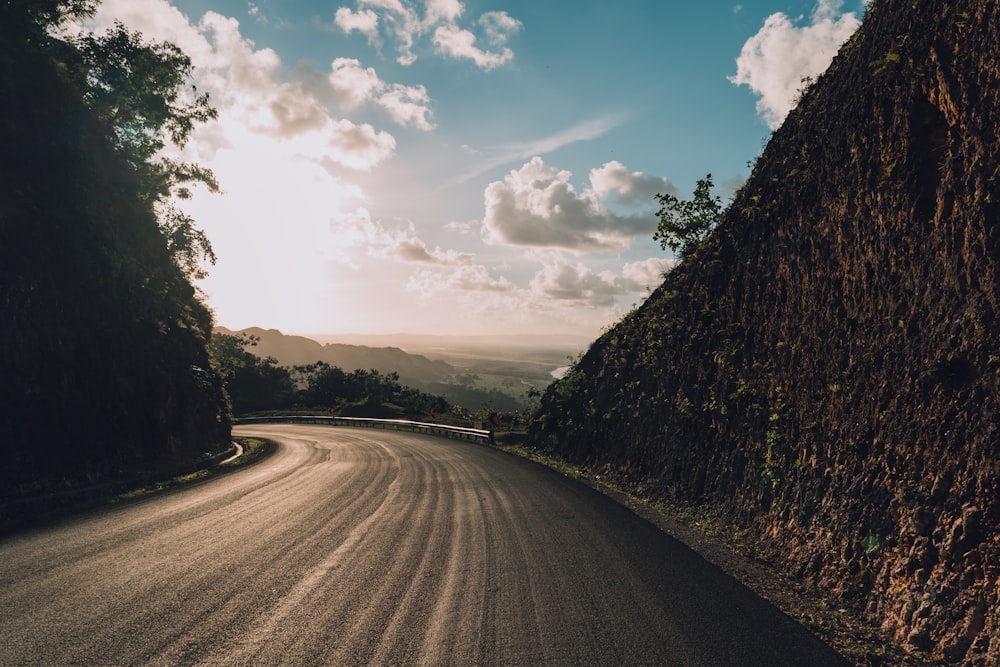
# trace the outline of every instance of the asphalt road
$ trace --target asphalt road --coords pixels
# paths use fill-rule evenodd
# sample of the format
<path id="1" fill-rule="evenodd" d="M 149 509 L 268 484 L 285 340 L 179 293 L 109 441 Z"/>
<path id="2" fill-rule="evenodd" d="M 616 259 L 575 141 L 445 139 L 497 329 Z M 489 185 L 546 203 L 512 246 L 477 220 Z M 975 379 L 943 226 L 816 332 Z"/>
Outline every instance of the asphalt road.
<path id="1" fill-rule="evenodd" d="M 682 545 L 606 497 L 545 468 L 483 446 L 406 433 L 316 426 L 275 425 L 240 428 L 238 433 L 266 436 L 282 443 L 279 451 L 265 462 L 209 482 L 0 540 L 0 665 L 685 665 L 843 665 L 841 658 L 797 624 Z"/>

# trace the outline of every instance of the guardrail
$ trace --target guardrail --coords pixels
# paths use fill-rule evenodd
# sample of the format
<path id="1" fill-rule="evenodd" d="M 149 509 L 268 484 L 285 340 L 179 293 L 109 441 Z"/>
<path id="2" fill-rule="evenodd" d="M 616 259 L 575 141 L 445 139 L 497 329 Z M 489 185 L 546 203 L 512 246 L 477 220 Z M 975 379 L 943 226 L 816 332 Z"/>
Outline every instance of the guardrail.
<path id="1" fill-rule="evenodd" d="M 280 415 L 276 416 L 236 418 L 232 421 L 236 425 L 271 423 L 299 423 L 386 429 L 425 433 L 475 442 L 494 443 L 494 436 L 492 430 L 467 428 L 454 426 L 397 419 L 378 419 L 343 417 L 296 415 Z"/>

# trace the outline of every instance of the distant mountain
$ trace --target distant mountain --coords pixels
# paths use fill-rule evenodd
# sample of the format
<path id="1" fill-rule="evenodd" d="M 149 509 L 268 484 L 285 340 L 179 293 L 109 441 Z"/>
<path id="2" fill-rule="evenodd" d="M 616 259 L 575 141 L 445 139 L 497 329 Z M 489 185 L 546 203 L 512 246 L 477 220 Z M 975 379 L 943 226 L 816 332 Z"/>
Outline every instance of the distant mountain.
<path id="1" fill-rule="evenodd" d="M 334 343 L 323 344 L 306 337 L 284 334 L 278 330 L 255 327 L 235 331 L 222 327 L 215 327 L 217 332 L 232 335 L 245 334 L 259 339 L 256 346 L 247 349 L 261 358 L 274 357 L 280 365 L 289 366 L 304 365 L 322 361 L 341 368 L 348 372 L 358 369 L 375 369 L 382 373 L 397 372 L 403 384 L 422 389 L 445 380 L 455 373 L 455 368 L 443 361 L 433 361 L 421 355 L 410 354 L 396 347 L 372 347 Z"/>
<path id="2" fill-rule="evenodd" d="M 333 342 L 377 346 L 397 346 L 411 352 L 417 352 L 430 355 L 474 352 L 478 357 L 487 351 L 492 355 L 510 356 L 516 353 L 538 355 L 555 352 L 562 358 L 567 353 L 575 354 L 587 348 L 593 338 L 577 335 L 535 334 L 500 335 L 451 336 L 397 333 L 393 334 L 343 334 L 310 336 L 321 342 Z"/>

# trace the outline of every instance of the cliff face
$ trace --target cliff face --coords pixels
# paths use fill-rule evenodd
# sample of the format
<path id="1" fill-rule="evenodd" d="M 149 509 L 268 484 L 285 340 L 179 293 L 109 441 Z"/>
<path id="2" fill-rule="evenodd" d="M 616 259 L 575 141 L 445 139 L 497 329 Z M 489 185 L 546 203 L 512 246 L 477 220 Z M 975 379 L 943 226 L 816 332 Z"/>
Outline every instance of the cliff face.
<path id="1" fill-rule="evenodd" d="M 532 443 L 597 468 L 647 492 L 716 503 L 761 536 L 761 547 L 803 579 L 856 602 L 902 644 L 929 651 L 941 662 L 996 665 L 1000 658 L 1000 281 L 1000 5 L 992 0 L 876 0 L 862 27 L 777 131 L 713 237 L 677 268 L 642 306 L 597 340 L 572 371 L 545 394 L 530 435 Z"/>

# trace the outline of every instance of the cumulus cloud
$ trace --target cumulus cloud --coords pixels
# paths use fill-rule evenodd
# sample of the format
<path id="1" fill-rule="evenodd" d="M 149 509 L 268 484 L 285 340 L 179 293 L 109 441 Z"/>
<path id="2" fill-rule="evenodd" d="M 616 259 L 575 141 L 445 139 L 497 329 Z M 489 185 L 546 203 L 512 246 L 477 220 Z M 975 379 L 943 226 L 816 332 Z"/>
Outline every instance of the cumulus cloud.
<path id="1" fill-rule="evenodd" d="M 671 258 L 649 258 L 644 260 L 629 263 L 624 266 L 622 274 L 629 291 L 647 293 L 663 282 L 664 275 L 676 266 L 678 260 Z"/>
<path id="2" fill-rule="evenodd" d="M 396 61 L 403 65 L 409 65 L 416 61 L 415 44 L 429 34 L 437 52 L 451 58 L 471 60 L 479 67 L 488 71 L 514 58 L 513 51 L 506 46 L 509 36 L 520 30 L 521 22 L 500 11 L 486 12 L 469 26 L 463 27 L 459 23 L 466 7 L 458 0 L 426 0 L 422 19 L 415 2 L 411 0 L 356 0 L 357 10 L 342 6 L 335 14 L 335 25 L 345 33 L 357 31 L 365 35 L 370 44 L 379 46 L 384 38 L 393 41 L 398 54 Z M 481 48 L 478 44 L 480 35 L 483 39 L 493 50 Z M 472 30 L 476 28 L 481 31 L 479 36 Z"/>
<path id="3" fill-rule="evenodd" d="M 560 301 L 572 301 L 591 308 L 608 307 L 614 305 L 617 297 L 626 293 L 622 279 L 610 272 L 595 273 L 583 264 L 572 265 L 562 262 L 544 266 L 536 275 L 531 283 L 531 290 L 542 298 Z"/>
<path id="4" fill-rule="evenodd" d="M 487 51 L 476 47 L 476 35 L 469 30 L 461 29 L 454 25 L 447 25 L 436 28 L 432 41 L 439 52 L 457 59 L 465 58 L 471 60 L 480 68 L 486 70 L 491 70 L 503 64 L 513 58 L 513 51 L 507 47 L 503 47 L 499 52 Z"/>
<path id="5" fill-rule="evenodd" d="M 331 70 L 327 77 L 329 85 L 333 92 L 340 107 L 347 111 L 355 111 L 375 98 L 376 94 L 386 86 L 372 67 L 365 68 L 359 60 L 351 58 L 338 58 L 331 62 Z"/>
<path id="6" fill-rule="evenodd" d="M 345 119 L 330 122 L 335 129 L 329 133 L 327 147 L 323 152 L 322 159 L 332 161 L 348 167 L 360 170 L 369 170 L 392 155 L 395 149 L 395 140 L 393 136 L 383 131 L 377 131 L 373 126 L 366 124 L 359 125 Z"/>
<path id="7" fill-rule="evenodd" d="M 250 135 L 266 136 L 283 143 L 289 153 L 327 167 L 334 165 L 367 171 L 389 158 L 395 152 L 395 139 L 388 133 L 367 125 L 335 117 L 308 83 L 286 79 L 280 57 L 271 49 L 258 47 L 243 35 L 238 21 L 209 10 L 195 24 L 164 0 L 104 0 L 94 17 L 92 29 L 100 31 L 119 21 L 153 39 L 173 42 L 190 56 L 194 65 L 194 82 L 200 90 L 211 91 L 211 102 L 219 111 L 219 120 L 198 128 L 192 136 L 190 152 L 202 159 L 212 159 L 218 150 L 237 147 L 236 137 Z M 412 108 L 396 109 L 398 102 L 391 98 L 387 112 L 392 119 L 423 125 L 427 116 Z M 343 98 L 348 90 L 363 96 L 361 83 L 346 84 L 346 73 L 342 70 L 339 93 Z M 403 98 L 416 105 L 427 92 L 418 90 Z M 376 87 L 383 92 L 392 89 L 376 78 Z M 350 69 L 350 73 L 368 73 L 360 67 Z"/>
<path id="8" fill-rule="evenodd" d="M 630 172 L 619 161 L 611 161 L 598 168 L 592 169 L 590 173 L 590 181 L 593 189 L 597 196 L 605 200 L 615 198 L 619 203 L 630 206 L 649 206 L 657 194 L 678 194 L 677 188 L 663 177 L 648 176 L 641 172 Z"/>
<path id="9" fill-rule="evenodd" d="M 426 0 L 424 22 L 427 24 L 434 24 L 440 21 L 453 22 L 457 20 L 464 11 L 464 5 L 458 0 Z"/>
<path id="10" fill-rule="evenodd" d="M 379 21 L 378 16 L 373 10 L 360 10 L 355 12 L 346 7 L 340 7 L 335 14 L 335 24 L 343 31 L 347 33 L 357 31 L 365 35 L 371 44 L 377 45 L 379 36 Z"/>
<path id="11" fill-rule="evenodd" d="M 403 126 L 410 126 L 427 131 L 434 129 L 435 125 L 431 121 L 430 97 L 424 85 L 408 86 L 397 84 L 388 84 L 381 79 L 372 67 L 365 67 L 355 58 L 337 58 L 331 64 L 331 72 L 327 77 L 327 81 L 333 93 L 335 104 L 347 111 L 355 111 L 367 104 L 371 104 L 382 110 L 392 121 Z"/>
<path id="12" fill-rule="evenodd" d="M 478 23 L 482 26 L 487 40 L 492 46 L 502 46 L 506 43 L 510 35 L 519 31 L 522 26 L 519 21 L 509 16 L 506 12 L 498 11 L 492 11 L 486 13 L 481 16 Z"/>
<path id="13" fill-rule="evenodd" d="M 620 276 L 610 271 L 596 272 L 582 263 L 570 264 L 559 259 L 544 265 L 531 282 L 530 288 L 535 295 L 543 299 L 570 303 L 587 308 L 605 308 L 615 306 L 619 297 L 639 292 L 646 294 L 663 281 L 663 274 L 674 266 L 675 260 L 651 258 L 626 264 Z"/>
<path id="14" fill-rule="evenodd" d="M 472 265 L 474 258 L 473 254 L 437 247 L 430 249 L 418 235 L 412 222 L 407 221 L 391 226 L 372 219 L 369 211 L 363 207 L 335 218 L 330 223 L 331 232 L 337 239 L 337 247 L 342 248 L 360 248 L 370 257 L 383 260 L 387 259 L 407 264 L 423 264 L 441 267 L 459 267 Z M 357 269 L 356 264 L 342 254 L 340 260 Z"/>
<path id="15" fill-rule="evenodd" d="M 855 14 L 841 12 L 843 0 L 819 0 L 808 25 L 800 26 L 783 13 L 775 13 L 768 17 L 761 29 L 744 44 L 737 60 L 737 73 L 728 79 L 736 85 L 747 85 L 758 96 L 757 111 L 772 130 L 779 127 L 793 106 L 804 78 L 817 76 L 827 69 L 840 47 L 860 26 L 860 21 Z"/>
<path id="16" fill-rule="evenodd" d="M 594 183 L 579 194 L 570 182 L 571 172 L 557 170 L 547 165 L 538 157 L 534 157 L 520 169 L 509 172 L 502 181 L 490 183 L 484 194 L 485 208 L 482 236 L 486 243 L 543 248 L 557 248 L 580 253 L 607 252 L 617 253 L 628 249 L 633 237 L 650 235 L 657 226 L 652 211 L 626 216 L 617 215 L 607 207 Z M 596 170 L 599 186 L 604 193 L 629 191 L 627 184 L 631 180 L 637 190 L 649 185 L 641 174 L 628 174 L 623 167 L 618 170 L 610 163 Z M 606 175 L 613 172 L 622 179 L 616 183 Z"/>
<path id="17" fill-rule="evenodd" d="M 421 269 L 411 276 L 407 283 L 406 290 L 427 297 L 446 291 L 467 292 L 508 293 L 516 291 L 517 287 L 505 277 L 495 277 L 491 275 L 486 267 L 477 264 L 461 265 L 449 271 Z"/>
<path id="18" fill-rule="evenodd" d="M 460 252 L 453 249 L 442 249 L 438 246 L 432 250 L 427 247 L 425 243 L 414 235 L 408 235 L 397 238 L 392 244 L 386 246 L 374 254 L 382 257 L 395 259 L 407 263 L 429 264 L 443 266 L 466 266 L 471 264 L 475 258 L 473 254 Z"/>
<path id="19" fill-rule="evenodd" d="M 429 121 L 430 109 L 430 98 L 424 86 L 406 86 L 399 84 L 392 84 L 376 101 L 378 106 L 396 123 L 403 126 L 411 126 L 427 131 L 434 129 L 435 125 Z"/>

